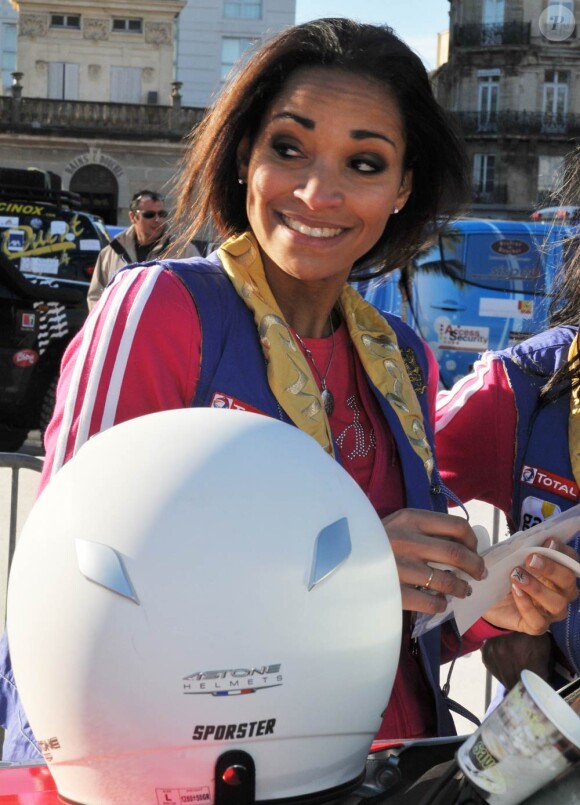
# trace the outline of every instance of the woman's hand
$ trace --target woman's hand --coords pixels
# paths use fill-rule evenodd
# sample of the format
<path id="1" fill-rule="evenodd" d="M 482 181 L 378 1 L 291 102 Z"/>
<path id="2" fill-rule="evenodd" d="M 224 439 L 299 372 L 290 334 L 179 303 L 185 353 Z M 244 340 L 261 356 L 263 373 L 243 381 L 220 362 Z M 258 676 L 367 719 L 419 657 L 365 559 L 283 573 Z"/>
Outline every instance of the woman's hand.
<path id="1" fill-rule="evenodd" d="M 486 575 L 483 559 L 476 553 L 477 539 L 467 520 L 457 516 L 414 509 L 402 509 L 383 519 L 383 523 L 396 559 L 403 601 L 403 609 L 432 614 L 443 611 L 447 605 L 446 596 L 451 595 L 462 599 L 471 593 L 467 582 L 457 577 L 453 571 L 434 568 L 429 563 L 443 564 L 463 571 L 478 580 Z"/>
<path id="2" fill-rule="evenodd" d="M 526 560 L 525 566 L 515 568 L 511 575 L 512 591 L 482 616 L 494 626 L 531 635 L 539 635 L 544 633 L 552 623 L 563 619 L 566 615 L 568 604 L 575 600 L 579 594 L 574 573 L 559 563 L 532 551 Z M 564 553 L 578 561 L 580 557 L 572 548 L 549 537 L 543 545 Z"/>

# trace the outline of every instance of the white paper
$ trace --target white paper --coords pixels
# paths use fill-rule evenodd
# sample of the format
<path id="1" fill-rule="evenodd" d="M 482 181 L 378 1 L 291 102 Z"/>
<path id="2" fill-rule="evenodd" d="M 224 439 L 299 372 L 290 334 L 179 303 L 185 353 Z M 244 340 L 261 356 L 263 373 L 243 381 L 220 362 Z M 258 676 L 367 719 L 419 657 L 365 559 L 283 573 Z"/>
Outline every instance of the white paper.
<path id="1" fill-rule="evenodd" d="M 566 511 L 524 531 L 517 532 L 509 538 L 481 552 L 488 572 L 487 578 L 481 581 L 475 580 L 467 574 L 449 567 L 456 575 L 469 583 L 472 589 L 472 595 L 464 599 L 448 596 L 448 603 L 444 612 L 432 616 L 421 614 L 417 617 L 412 637 L 418 637 L 454 616 L 460 634 L 464 634 L 489 608 L 501 600 L 511 590 L 511 573 L 517 565 L 523 565 L 527 557 L 532 553 L 542 554 L 567 567 L 580 578 L 580 563 L 557 550 L 540 547 L 548 537 L 553 537 L 564 543 L 569 542 L 580 530 L 580 505 L 576 505 Z"/>

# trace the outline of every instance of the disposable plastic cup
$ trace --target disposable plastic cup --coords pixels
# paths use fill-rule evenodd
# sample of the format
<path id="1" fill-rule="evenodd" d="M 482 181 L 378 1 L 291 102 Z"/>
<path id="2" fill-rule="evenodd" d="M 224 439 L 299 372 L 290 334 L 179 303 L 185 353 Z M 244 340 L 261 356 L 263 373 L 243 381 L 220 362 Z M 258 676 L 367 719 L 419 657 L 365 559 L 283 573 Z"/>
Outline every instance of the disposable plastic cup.
<path id="1" fill-rule="evenodd" d="M 517 805 L 561 775 L 580 760 L 580 716 L 543 680 L 533 672 L 524 670 L 520 680 L 478 729 L 462 744 L 457 753 L 457 761 L 464 774 L 478 790 L 482 798 L 492 805 Z"/>

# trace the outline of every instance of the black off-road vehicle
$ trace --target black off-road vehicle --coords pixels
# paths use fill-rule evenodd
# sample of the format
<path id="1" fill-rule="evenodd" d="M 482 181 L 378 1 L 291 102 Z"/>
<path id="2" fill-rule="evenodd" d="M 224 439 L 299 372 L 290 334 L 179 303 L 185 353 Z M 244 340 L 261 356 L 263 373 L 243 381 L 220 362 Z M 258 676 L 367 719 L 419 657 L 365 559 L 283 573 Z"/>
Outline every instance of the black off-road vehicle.
<path id="1" fill-rule="evenodd" d="M 61 358 L 68 343 L 82 325 L 87 315 L 86 290 L 78 285 L 67 284 L 66 280 L 31 279 L 24 276 L 0 252 L 0 452 L 19 450 L 30 430 L 44 431 L 53 411 L 55 393 Z"/>
<path id="2" fill-rule="evenodd" d="M 0 168 L 0 452 L 19 450 L 30 430 L 44 431 L 52 414 L 61 358 L 68 343 L 81 327 L 87 315 L 86 294 L 91 273 L 99 251 L 110 239 L 100 218 L 76 209 L 80 202 L 73 194 L 60 190 L 58 177 L 43 171 L 17 171 Z"/>

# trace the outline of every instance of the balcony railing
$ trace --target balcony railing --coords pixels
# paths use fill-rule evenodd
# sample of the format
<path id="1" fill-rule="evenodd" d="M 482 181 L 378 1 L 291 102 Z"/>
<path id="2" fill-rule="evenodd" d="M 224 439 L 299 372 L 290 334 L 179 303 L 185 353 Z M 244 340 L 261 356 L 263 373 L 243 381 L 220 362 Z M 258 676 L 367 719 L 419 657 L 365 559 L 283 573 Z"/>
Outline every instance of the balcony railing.
<path id="1" fill-rule="evenodd" d="M 512 111 L 485 112 L 479 111 L 461 111 L 451 113 L 457 121 L 464 136 L 482 134 L 537 136 L 546 135 L 575 137 L 580 136 L 580 114 L 549 114 L 540 112 Z"/>
<path id="2" fill-rule="evenodd" d="M 452 46 L 459 47 L 518 46 L 529 45 L 530 39 L 531 23 L 517 22 L 509 22 L 501 24 L 467 24 L 454 26 L 452 30 Z"/>
<path id="3" fill-rule="evenodd" d="M 202 118 L 205 110 L 197 107 L 183 107 L 179 104 L 167 106 L 42 99 L 6 96 L 0 98 L 0 132 L 12 131 L 17 133 L 40 134 L 58 133 L 93 138 L 105 137 L 109 138 L 140 139 L 146 136 L 171 140 L 181 140 Z"/>

